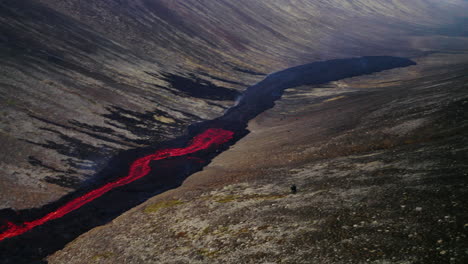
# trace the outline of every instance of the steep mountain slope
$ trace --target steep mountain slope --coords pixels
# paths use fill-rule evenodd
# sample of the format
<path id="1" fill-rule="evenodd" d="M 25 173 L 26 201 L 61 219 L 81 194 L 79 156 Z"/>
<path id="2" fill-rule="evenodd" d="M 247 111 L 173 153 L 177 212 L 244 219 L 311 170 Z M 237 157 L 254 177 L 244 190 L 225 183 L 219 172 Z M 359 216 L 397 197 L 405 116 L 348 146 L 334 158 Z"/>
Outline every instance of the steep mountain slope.
<path id="1" fill-rule="evenodd" d="M 464 1 L 353 1 L 316 2 L 279 0 L 273 1 L 209 1 L 117 0 L 83 1 L 26 0 L 22 1 L 2 0 L 0 4 L 1 124 L 0 140 L 4 149 L 1 155 L 0 207 L 24 208 L 38 206 L 53 200 L 79 186 L 104 167 L 110 157 L 122 150 L 153 144 L 180 135 L 188 124 L 218 116 L 233 103 L 240 91 L 262 78 L 262 73 L 268 73 L 290 66 L 322 59 L 366 55 L 413 55 L 432 50 L 432 46 L 444 40 L 423 38 L 433 29 L 441 31 L 463 14 Z"/>
<path id="2" fill-rule="evenodd" d="M 22 209 L 42 206 L 69 193 L 78 194 L 90 186 L 116 177 L 109 168 L 109 161 L 118 154 L 132 155 L 131 149 L 157 146 L 162 142 L 184 134 L 188 125 L 220 116 L 237 101 L 243 90 L 278 70 L 315 61 L 370 55 L 386 55 L 408 57 L 417 62 L 418 66 L 349 79 L 320 86 L 292 87 L 275 108 L 257 117 L 249 126 L 252 133 L 218 158 L 203 171 L 188 179 L 182 187 L 156 197 L 122 216 L 109 225 L 92 230 L 49 259 L 50 263 L 126 263 L 162 262 L 167 256 L 172 263 L 195 261 L 202 263 L 281 261 L 288 263 L 337 263 L 418 261 L 463 263 L 466 259 L 466 214 L 463 209 L 466 202 L 466 83 L 468 38 L 465 31 L 468 2 L 461 0 L 368 1 L 252 0 L 86 0 L 0 0 L 0 208 Z M 0 210 L 6 220 L 24 218 L 23 211 Z M 13 263 L 31 257 L 11 254 L 0 262 Z M 289 185 L 295 183 L 299 188 L 298 196 L 288 194 Z M 43 256 L 42 248 L 32 248 L 38 256 Z M 19 244 L 28 248 L 20 239 L 8 246 Z M 101 179 L 103 168 L 111 172 Z M 33 216 L 42 210 L 28 210 Z"/>

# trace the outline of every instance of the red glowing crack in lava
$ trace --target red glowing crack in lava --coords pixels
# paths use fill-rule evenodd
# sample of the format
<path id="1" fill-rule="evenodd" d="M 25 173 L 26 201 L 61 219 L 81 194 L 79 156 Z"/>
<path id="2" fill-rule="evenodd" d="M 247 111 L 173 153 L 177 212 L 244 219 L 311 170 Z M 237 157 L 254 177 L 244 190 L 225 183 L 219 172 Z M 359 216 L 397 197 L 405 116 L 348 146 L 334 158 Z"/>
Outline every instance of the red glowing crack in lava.
<path id="1" fill-rule="evenodd" d="M 153 154 L 138 159 L 131 164 L 128 175 L 108 183 L 97 189 L 90 191 L 82 196 L 70 201 L 56 210 L 47 214 L 43 217 L 35 220 L 17 225 L 9 222 L 6 227 L 6 231 L 0 234 L 0 241 L 12 237 L 20 235 L 34 228 L 47 222 L 61 217 L 75 210 L 92 201 L 113 189 L 130 183 L 147 175 L 151 171 L 150 162 L 156 160 L 161 160 L 170 157 L 181 156 L 197 152 L 208 148 L 212 146 L 218 146 L 227 142 L 233 138 L 234 132 L 217 128 L 211 128 L 193 138 L 189 145 L 184 148 L 178 148 L 158 150 Z"/>

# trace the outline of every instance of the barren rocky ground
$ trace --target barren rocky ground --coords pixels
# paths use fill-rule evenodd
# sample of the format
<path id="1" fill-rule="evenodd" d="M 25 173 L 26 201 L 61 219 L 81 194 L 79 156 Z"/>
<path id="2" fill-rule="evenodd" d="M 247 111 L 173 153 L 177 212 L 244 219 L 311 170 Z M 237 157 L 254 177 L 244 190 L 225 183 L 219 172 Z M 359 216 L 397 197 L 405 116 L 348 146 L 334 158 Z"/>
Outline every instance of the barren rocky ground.
<path id="1" fill-rule="evenodd" d="M 289 89 L 275 107 L 256 118 L 248 127 L 253 132 L 218 157 L 203 171 L 188 178 L 182 187 L 155 197 L 105 226 L 92 230 L 49 258 L 49 263 L 193 263 L 465 263 L 468 259 L 467 245 L 468 217 L 466 211 L 467 201 L 467 105 L 467 54 L 452 55 L 441 53 L 419 58 L 417 66 L 349 79 L 317 87 L 306 86 Z M 289 188 L 294 183 L 299 191 L 293 195 Z"/>
<path id="2" fill-rule="evenodd" d="M 234 4 L 229 1 L 108 0 L 92 1 L 62 0 L 2 0 L 0 4 L 0 121 L 0 140 L 3 150 L 0 157 L 0 208 L 22 209 L 41 206 L 55 200 L 89 182 L 95 181 L 94 175 L 103 169 L 113 156 L 125 150 L 153 145 L 181 135 L 189 124 L 217 117 L 228 107 L 233 105 L 239 92 L 262 79 L 265 74 L 313 61 L 369 55 L 413 56 L 437 49 L 442 45 L 452 45 L 451 49 L 459 49 L 466 46 L 466 40 L 447 43 L 446 36 L 460 36 L 458 19 L 463 18 L 466 2 L 460 0 L 446 1 L 364 1 L 293 1 L 287 0 L 261 1 L 241 0 Z"/>
<path id="3" fill-rule="evenodd" d="M 124 151 L 148 147 L 182 135 L 190 124 L 218 117 L 235 104 L 242 91 L 275 71 L 320 60 L 381 55 L 408 57 L 418 65 L 312 86 L 301 86 L 288 89 L 274 107 L 258 116 L 248 124 L 251 133 L 217 157 L 201 171 L 187 178 L 182 186 L 155 196 L 105 225 L 92 229 L 40 263 L 407 263 L 468 263 L 467 122 L 468 39 L 465 27 L 468 3 L 462 0 L 330 1 L 288 0 L 257 1 L 245 0 L 233 1 L 113 0 L 88 1 L 68 0 L 0 0 L 0 202 L 0 208 L 27 209 L 40 207 L 103 179 L 96 178 L 112 158 Z M 11 263 L 25 256 L 0 257 L 0 263 Z M 298 193 L 292 194 L 289 187 L 297 185 Z M 8 209 L 0 212 L 10 214 L 16 212 Z"/>

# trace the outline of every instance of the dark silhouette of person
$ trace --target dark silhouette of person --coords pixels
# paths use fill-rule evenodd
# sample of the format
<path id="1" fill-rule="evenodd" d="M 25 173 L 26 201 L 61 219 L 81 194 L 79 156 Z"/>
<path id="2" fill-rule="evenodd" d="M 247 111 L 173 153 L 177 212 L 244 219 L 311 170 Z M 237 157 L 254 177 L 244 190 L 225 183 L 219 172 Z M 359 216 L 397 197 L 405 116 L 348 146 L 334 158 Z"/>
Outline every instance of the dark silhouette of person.
<path id="1" fill-rule="evenodd" d="M 290 190 L 291 188 L 291 192 L 292 194 L 296 194 L 297 192 L 297 186 L 293 184 L 292 186 L 291 184 Z"/>

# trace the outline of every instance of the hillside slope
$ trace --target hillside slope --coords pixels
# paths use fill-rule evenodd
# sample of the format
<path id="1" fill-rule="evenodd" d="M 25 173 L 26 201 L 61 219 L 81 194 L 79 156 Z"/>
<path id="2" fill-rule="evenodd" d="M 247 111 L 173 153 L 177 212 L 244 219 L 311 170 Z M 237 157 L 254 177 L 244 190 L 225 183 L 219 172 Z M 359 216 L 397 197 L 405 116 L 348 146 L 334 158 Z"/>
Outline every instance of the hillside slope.
<path id="1" fill-rule="evenodd" d="M 468 52 L 456 54 L 438 53 L 416 59 L 418 65 L 344 80 L 319 86 L 303 86 L 290 89 L 274 108 L 260 115 L 249 124 L 250 134 L 213 160 L 204 170 L 189 177 L 181 187 L 157 196 L 124 214 L 105 226 L 93 229 L 48 258 L 49 263 L 174 263 L 458 263 L 467 262 L 468 184 L 467 180 L 468 112 Z M 290 188 L 295 183 L 298 193 L 291 193 Z"/>
<path id="2" fill-rule="evenodd" d="M 467 259 L 467 185 L 466 178 L 468 37 L 465 27 L 468 2 L 463 0 L 322 1 L 294 0 L 253 1 L 167 0 L 0 0 L 0 210 L 0 229 L 11 228 L 6 222 L 20 223 L 39 217 L 70 199 L 125 174 L 119 170 L 140 157 L 138 150 L 158 149 L 165 142 L 184 134 L 190 124 L 219 117 L 238 102 L 242 92 L 271 73 L 301 64 L 330 59 L 380 55 L 405 57 L 418 63 L 408 68 L 391 70 L 320 85 L 291 87 L 273 108 L 261 114 L 249 123 L 250 134 L 214 159 L 212 163 L 187 179 L 181 187 L 158 195 L 103 226 L 94 228 L 48 258 L 49 263 L 362 263 L 465 263 Z M 48 225 L 0 244 L 4 263 L 38 260 L 49 253 L 40 232 L 55 227 L 51 220 Z M 91 219 L 87 230 L 112 220 L 103 216 L 124 212 L 119 204 L 138 204 L 147 199 L 135 189 L 128 188 L 133 201 L 101 199 L 102 218 L 68 216 L 72 225 L 83 219 Z M 48 234 L 69 242 L 82 232 L 71 235 L 59 228 Z M 168 164 L 183 170 L 175 160 L 168 159 Z M 290 193 L 291 184 L 298 185 L 298 194 Z M 88 204 L 89 212 L 99 212 L 94 205 Z M 35 252 L 33 257 L 22 252 Z"/>
<path id="3" fill-rule="evenodd" d="M 189 124 L 221 115 L 226 108 L 232 105 L 241 90 L 261 79 L 264 74 L 295 65 L 323 59 L 368 55 L 388 55 L 411 56 L 434 50 L 439 44 L 450 45 L 449 49 L 460 50 L 459 44 L 445 43 L 444 37 L 428 38 L 435 31 L 443 35 L 447 26 L 457 22 L 467 4 L 463 1 L 366 1 L 338 1 L 326 2 L 277 0 L 273 1 L 237 1 L 235 5 L 230 1 L 106 0 L 99 1 L 3 0 L 0 4 L 0 77 L 1 116 L 0 139 L 3 149 L 0 159 L 0 208 L 26 208 L 40 206 L 56 199 L 87 181 L 94 181 L 93 175 L 104 168 L 111 157 L 122 150 L 151 145 L 180 135 Z"/>

